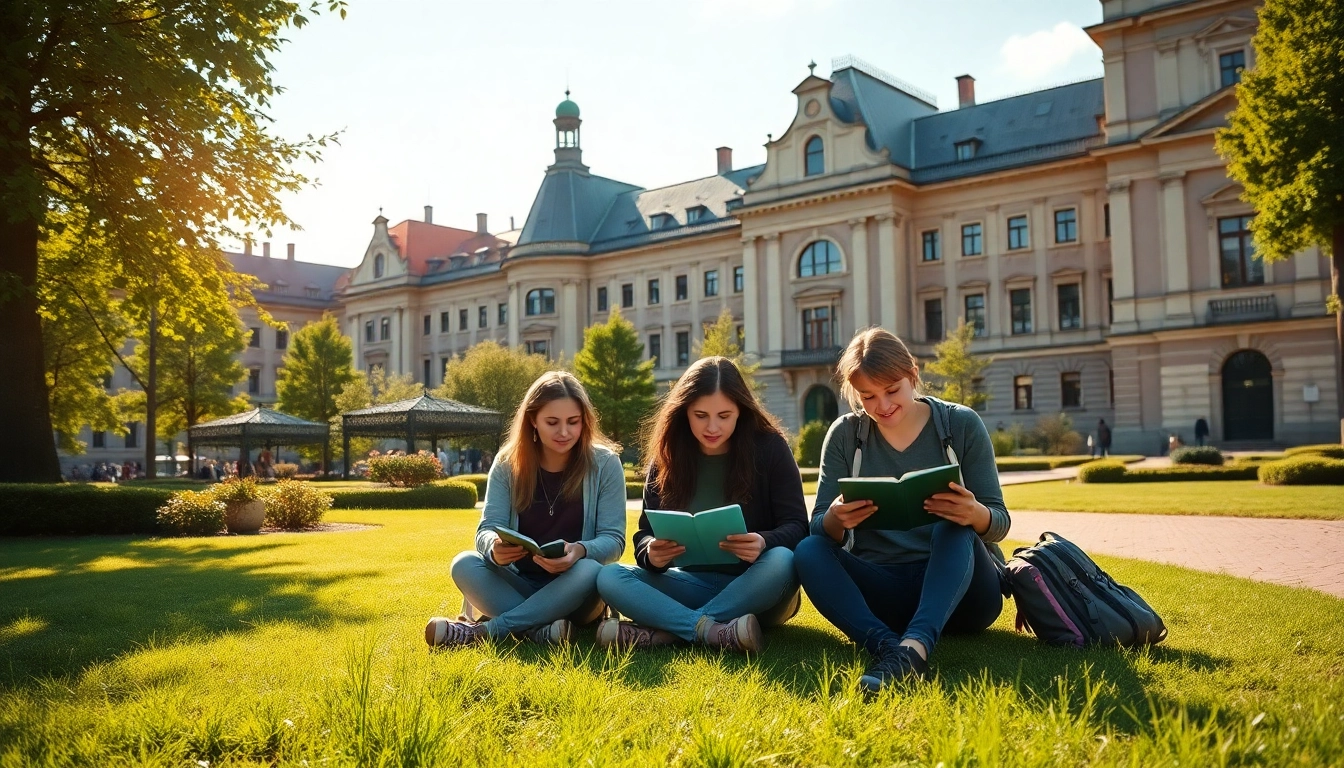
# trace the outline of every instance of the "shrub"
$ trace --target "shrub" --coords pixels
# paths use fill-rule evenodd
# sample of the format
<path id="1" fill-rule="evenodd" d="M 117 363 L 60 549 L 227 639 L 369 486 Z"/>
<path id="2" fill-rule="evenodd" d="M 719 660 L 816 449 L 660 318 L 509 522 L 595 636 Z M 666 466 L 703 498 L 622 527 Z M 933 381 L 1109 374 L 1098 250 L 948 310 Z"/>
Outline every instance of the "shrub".
<path id="1" fill-rule="evenodd" d="M 478 498 L 484 498 L 488 481 L 488 474 L 464 474 L 455 476 L 451 479 L 462 482 L 467 482 L 472 484 L 476 487 Z"/>
<path id="2" fill-rule="evenodd" d="M 1035 430 L 1039 437 L 1039 444 L 1044 453 L 1051 455 L 1071 455 L 1081 453 L 1085 444 L 1084 438 L 1072 428 L 1072 419 L 1066 414 L 1060 413 L 1053 415 L 1045 415 L 1038 419 Z"/>
<path id="3" fill-rule="evenodd" d="M 297 530 L 313 526 L 319 523 L 333 502 L 331 495 L 312 486 L 307 483 L 293 480 L 281 480 L 265 495 L 265 525 L 290 530 Z"/>
<path id="4" fill-rule="evenodd" d="M 1338 444 L 1318 444 L 1310 445 L 1298 446 L 1286 449 L 1284 452 L 1286 456 L 1290 457 L 1308 454 L 1314 454 L 1333 459 L 1344 459 L 1344 445 Z"/>
<path id="5" fill-rule="evenodd" d="M 292 479 L 296 478 L 299 472 L 299 465 L 290 463 L 275 463 L 272 468 L 274 474 L 277 479 Z"/>
<path id="6" fill-rule="evenodd" d="M 173 496 L 170 490 L 152 487 L 124 487 L 101 488 L 93 485 L 72 483 L 68 484 L 0 484 L 0 536 L 131 534 L 153 534 L 157 529 L 157 510 Z"/>
<path id="7" fill-rule="evenodd" d="M 1258 469 L 1258 477 L 1261 483 L 1272 485 L 1331 485 L 1344 484 L 1344 460 L 1330 458 L 1326 456 L 1303 453 L 1290 458 L 1263 464 Z"/>
<path id="8" fill-rule="evenodd" d="M 207 490 L 215 499 L 225 503 L 234 502 L 247 502 L 261 499 L 260 492 L 256 479 L 252 477 L 230 477 Z"/>
<path id="9" fill-rule="evenodd" d="M 332 491 L 334 509 L 472 509 L 478 501 L 476 487 L 473 483 L 450 479 L 410 489 L 372 489 L 368 490 Z"/>
<path id="10" fill-rule="evenodd" d="M 639 500 L 643 498 L 644 483 L 640 482 L 626 482 L 626 500 Z"/>
<path id="11" fill-rule="evenodd" d="M 1193 446 L 1179 448 L 1171 452 L 1170 457 L 1173 464 L 1186 464 L 1220 466 L 1224 464 L 1224 457 L 1217 448 L 1210 446 Z"/>
<path id="12" fill-rule="evenodd" d="M 1257 476 L 1257 466 L 1252 464 L 1228 466 L 1190 465 L 1177 465 L 1162 468 L 1130 470 L 1125 476 L 1123 482 L 1158 482 L 1191 481 L 1242 480 L 1254 480 Z"/>
<path id="13" fill-rule="evenodd" d="M 386 483 L 396 487 L 414 488 L 436 481 L 441 475 L 441 465 L 436 457 L 425 454 L 401 455 L 377 456 L 369 459 L 369 479 L 374 482 Z"/>
<path id="14" fill-rule="evenodd" d="M 800 468 L 800 474 L 802 482 L 818 482 L 820 472 L 819 468 Z"/>
<path id="15" fill-rule="evenodd" d="M 1051 464 L 1048 460 L 1040 459 L 1041 460 L 1013 461 L 1000 461 L 996 462 L 996 466 L 999 472 L 1028 471 L 1035 471 L 1048 470 L 1052 468 Z"/>
<path id="16" fill-rule="evenodd" d="M 1086 463 L 1081 465 L 1077 476 L 1079 481 L 1085 483 L 1113 483 L 1124 482 L 1127 469 L 1123 462 L 1111 460 L 1100 460 Z"/>
<path id="17" fill-rule="evenodd" d="M 1016 447 L 1016 443 L 1011 432 L 1000 429 L 990 433 L 991 441 L 995 456 L 1003 457 L 1012 455 Z"/>
<path id="18" fill-rule="evenodd" d="M 157 521 L 160 528 L 167 532 L 186 535 L 207 535 L 217 533 L 225 526 L 225 503 L 217 499 L 211 491 L 179 491 L 157 510 Z"/>
<path id="19" fill-rule="evenodd" d="M 824 422 L 818 420 L 805 423 L 798 432 L 794 448 L 794 457 L 798 465 L 804 467 L 819 467 L 821 462 L 823 444 L 828 427 Z"/>

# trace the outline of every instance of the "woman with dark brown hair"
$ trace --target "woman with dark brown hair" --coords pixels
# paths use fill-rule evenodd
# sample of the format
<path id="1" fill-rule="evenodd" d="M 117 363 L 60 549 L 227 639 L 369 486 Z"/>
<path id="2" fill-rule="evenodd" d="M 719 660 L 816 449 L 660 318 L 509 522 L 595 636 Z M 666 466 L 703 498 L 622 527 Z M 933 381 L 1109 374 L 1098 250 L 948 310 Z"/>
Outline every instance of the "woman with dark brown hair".
<path id="1" fill-rule="evenodd" d="M 597 642 L 604 647 L 646 647 L 692 641 L 733 650 L 756 652 L 761 648 L 760 627 L 783 623 L 797 612 L 799 597 L 791 550 L 808 532 L 800 474 L 776 418 L 766 412 L 733 362 L 723 357 L 707 357 L 692 364 L 673 387 L 653 419 L 646 452 L 649 464 L 642 508 L 698 512 L 731 504 L 741 505 L 748 533 L 731 535 L 718 546 L 739 558 L 730 566 L 670 567 L 673 560 L 686 551 L 678 542 L 656 539 L 645 514 L 633 538 L 637 567 L 609 564 L 598 575 L 598 592 L 609 605 L 633 621 L 606 620 L 598 627 Z"/>
<path id="2" fill-rule="evenodd" d="M 613 446 L 599 430 L 595 414 L 584 388 L 572 374 L 557 371 L 543 374 L 530 387 L 516 413 L 509 437 L 490 471 L 481 523 L 477 527 L 476 550 L 460 553 L 452 562 L 451 576 L 470 606 L 493 618 L 483 622 L 435 617 L 426 624 L 425 637 L 430 646 L 464 645 L 514 634 L 542 643 L 563 643 L 571 639 L 573 623 L 591 623 L 605 610 L 594 588 L 600 566 L 618 560 L 624 549 L 625 519 L 624 471 Z M 507 527 L 541 543 L 564 540 L 564 554 L 558 557 L 529 556 L 523 546 L 509 543 L 499 537 L 496 527 Z"/>

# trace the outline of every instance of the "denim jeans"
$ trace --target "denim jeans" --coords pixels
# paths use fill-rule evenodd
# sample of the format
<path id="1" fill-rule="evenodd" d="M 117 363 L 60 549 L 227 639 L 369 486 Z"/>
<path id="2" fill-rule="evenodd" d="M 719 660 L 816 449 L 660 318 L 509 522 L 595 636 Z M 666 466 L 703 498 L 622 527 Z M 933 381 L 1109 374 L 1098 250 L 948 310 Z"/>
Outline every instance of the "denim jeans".
<path id="1" fill-rule="evenodd" d="M 474 551 L 465 551 L 456 556 L 452 562 L 451 573 L 454 582 L 467 600 L 483 615 L 492 617 L 485 623 L 490 637 L 501 637 L 547 624 L 558 619 L 567 618 L 581 624 L 595 620 L 605 607 L 598 596 L 595 587 L 597 576 L 602 566 L 596 560 L 580 559 L 568 570 L 558 575 L 521 573 L 512 568 L 496 566 Z"/>
<path id="2" fill-rule="evenodd" d="M 725 623 L 746 614 L 755 614 L 763 626 L 784 623 L 797 612 L 798 586 L 794 572 L 792 551 L 784 547 L 774 547 L 767 550 L 740 575 L 708 571 L 693 571 L 671 568 L 664 573 L 656 573 L 637 566 L 610 564 L 602 568 L 597 578 L 598 593 L 610 606 L 639 625 L 665 630 L 689 642 L 696 641 L 696 627 L 704 616 Z"/>
<path id="3" fill-rule="evenodd" d="M 921 562 L 882 565 L 866 561 L 844 550 L 841 545 L 825 535 L 810 535 L 796 547 L 795 560 L 801 585 L 819 612 L 854 642 L 875 654 L 884 640 L 916 639 L 931 653 L 942 632 L 978 632 L 995 622 L 1003 606 L 998 566 L 972 528 L 941 520 L 932 534 L 930 558 Z"/>

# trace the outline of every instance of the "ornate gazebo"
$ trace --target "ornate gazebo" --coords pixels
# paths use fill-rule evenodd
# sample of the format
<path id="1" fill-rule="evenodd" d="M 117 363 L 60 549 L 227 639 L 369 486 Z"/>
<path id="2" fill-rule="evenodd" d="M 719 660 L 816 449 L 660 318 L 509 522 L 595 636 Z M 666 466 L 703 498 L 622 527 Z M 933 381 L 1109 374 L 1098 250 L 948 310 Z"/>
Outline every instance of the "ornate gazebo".
<path id="1" fill-rule="evenodd" d="M 414 453 L 416 440 L 429 441 L 435 448 L 438 440 L 475 435 L 499 434 L 503 427 L 503 417 L 499 412 L 443 398 L 438 398 L 426 393 L 418 397 L 346 412 L 342 414 L 343 462 L 344 476 L 348 478 L 350 465 L 350 440 L 352 436 L 405 439 L 408 453 Z"/>
<path id="2" fill-rule="evenodd" d="M 197 446 L 238 446 L 240 450 L 240 473 L 250 473 L 249 449 L 256 446 L 292 446 L 304 444 L 323 444 L 329 439 L 329 424 L 309 421 L 265 407 L 259 407 L 252 410 L 192 426 L 187 430 L 192 456 Z"/>

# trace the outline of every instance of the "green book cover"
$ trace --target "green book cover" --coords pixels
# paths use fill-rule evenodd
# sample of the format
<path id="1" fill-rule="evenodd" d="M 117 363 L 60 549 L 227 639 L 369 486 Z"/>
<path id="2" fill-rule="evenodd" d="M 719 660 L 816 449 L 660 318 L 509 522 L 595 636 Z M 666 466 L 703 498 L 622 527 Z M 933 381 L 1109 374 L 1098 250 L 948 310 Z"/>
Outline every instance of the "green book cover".
<path id="1" fill-rule="evenodd" d="M 557 540 L 544 544 L 540 544 L 533 539 L 512 529 L 502 526 L 491 526 L 500 538 L 509 543 L 521 546 L 533 555 L 538 555 L 544 558 L 556 558 L 564 555 L 566 542 L 562 540 Z"/>
<path id="2" fill-rule="evenodd" d="M 878 510 L 858 525 L 857 529 L 903 531 L 934 523 L 942 519 L 924 510 L 924 501 L 932 496 L 949 490 L 949 483 L 962 483 L 959 465 L 949 464 L 936 467 L 908 472 L 899 479 L 891 477 L 873 477 L 841 478 L 838 482 L 842 496 L 847 501 L 866 499 L 877 504 Z"/>
<path id="3" fill-rule="evenodd" d="M 675 567 L 710 565 L 731 565 L 740 562 L 736 556 L 719 548 L 719 543 L 729 535 L 748 533 L 740 505 L 734 505 L 705 510 L 694 514 L 682 511 L 644 510 L 655 538 L 674 541 L 686 548 L 686 552 L 672 561 Z"/>

